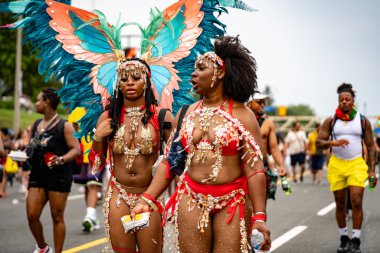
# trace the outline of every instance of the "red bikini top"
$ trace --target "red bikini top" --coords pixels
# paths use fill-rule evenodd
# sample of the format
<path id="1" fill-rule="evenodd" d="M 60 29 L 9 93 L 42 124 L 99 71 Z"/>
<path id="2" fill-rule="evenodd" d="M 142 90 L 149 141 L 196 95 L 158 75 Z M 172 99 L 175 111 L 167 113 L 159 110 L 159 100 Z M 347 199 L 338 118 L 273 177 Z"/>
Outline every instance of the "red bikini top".
<path id="1" fill-rule="evenodd" d="M 218 135 L 222 137 L 217 139 L 217 131 L 214 132 L 214 139 L 220 140 L 220 144 L 222 148 L 222 156 L 231 156 L 235 155 L 239 153 L 239 138 L 238 129 L 234 128 L 231 122 L 227 122 L 227 123 L 215 126 L 221 130 L 221 135 L 219 132 Z M 188 127 L 185 120 L 183 127 L 183 135 L 181 138 L 181 143 L 185 148 L 188 153 L 189 149 L 188 141 L 189 137 L 192 137 L 194 132 L 195 128 L 194 126 Z M 229 114 L 232 115 L 233 101 L 231 98 L 229 101 Z M 203 139 L 199 142 L 205 142 L 211 145 L 213 151 L 215 151 L 214 145 L 207 139 Z M 197 105 L 194 110 L 195 111 L 202 102 L 201 100 Z M 199 143 L 195 144 L 193 149 L 198 150 L 197 146 Z M 224 110 L 222 106 L 218 109 Z"/>

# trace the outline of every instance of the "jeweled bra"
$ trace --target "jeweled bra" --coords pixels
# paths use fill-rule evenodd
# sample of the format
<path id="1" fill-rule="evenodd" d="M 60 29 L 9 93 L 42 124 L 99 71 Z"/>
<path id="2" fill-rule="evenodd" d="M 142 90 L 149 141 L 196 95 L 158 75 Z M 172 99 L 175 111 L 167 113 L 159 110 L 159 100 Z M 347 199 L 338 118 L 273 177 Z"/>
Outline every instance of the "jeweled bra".
<path id="1" fill-rule="evenodd" d="M 125 161 L 125 165 L 128 170 L 130 170 L 137 155 L 141 154 L 148 155 L 153 153 L 153 138 L 149 127 L 142 126 L 141 135 L 141 142 L 134 145 L 133 144 L 134 148 L 129 148 L 127 144 L 124 139 L 126 125 L 122 123 L 124 123 L 124 119 L 125 118 L 121 117 L 121 125 L 116 132 L 114 139 L 113 148 L 113 152 L 116 154 L 123 154 L 126 156 Z M 146 107 L 144 106 L 140 107 L 125 108 L 122 110 L 122 114 L 126 113 L 126 116 L 131 119 L 129 126 L 129 130 L 130 140 L 133 141 L 137 134 L 139 122 L 138 122 L 141 118 L 142 114 L 142 110 Z"/>
<path id="2" fill-rule="evenodd" d="M 197 149 L 201 152 L 197 154 L 194 161 L 200 163 L 207 159 L 209 151 L 214 151 L 215 162 L 212 166 L 212 173 L 206 178 L 202 180 L 202 182 L 215 181 L 222 167 L 222 163 L 223 149 L 230 147 L 231 144 L 236 143 L 236 150 L 240 150 L 245 147 L 247 148 L 246 153 L 242 155 L 241 159 L 244 159 L 247 155 L 251 155 L 247 161 L 249 164 L 252 160 L 251 167 L 259 158 L 262 159 L 261 151 L 259 147 L 256 143 L 253 137 L 245 128 L 239 120 L 223 109 L 224 102 L 221 106 L 215 107 L 207 107 L 199 106 L 185 118 L 178 138 L 176 141 L 183 141 L 186 152 L 187 151 L 188 155 L 185 167 L 185 171 L 188 169 Z M 193 133 L 196 127 L 195 121 L 197 116 L 199 116 L 199 125 L 202 132 L 202 138 L 198 143 L 194 144 Z M 212 142 L 208 139 L 204 139 L 212 122 L 217 125 L 213 128 L 214 134 L 214 139 Z M 246 142 L 242 147 L 240 141 L 244 139 Z M 214 118 L 218 115 L 219 119 Z"/>

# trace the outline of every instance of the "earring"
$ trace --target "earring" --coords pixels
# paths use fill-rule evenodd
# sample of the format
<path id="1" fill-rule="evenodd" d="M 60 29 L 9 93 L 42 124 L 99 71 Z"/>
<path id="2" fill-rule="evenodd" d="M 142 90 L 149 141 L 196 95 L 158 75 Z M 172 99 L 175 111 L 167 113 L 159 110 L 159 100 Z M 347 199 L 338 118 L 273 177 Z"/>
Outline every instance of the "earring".
<path id="1" fill-rule="evenodd" d="M 212 79 L 212 82 L 210 87 L 213 88 L 216 80 L 217 78 L 217 69 L 215 69 L 214 72 Z"/>

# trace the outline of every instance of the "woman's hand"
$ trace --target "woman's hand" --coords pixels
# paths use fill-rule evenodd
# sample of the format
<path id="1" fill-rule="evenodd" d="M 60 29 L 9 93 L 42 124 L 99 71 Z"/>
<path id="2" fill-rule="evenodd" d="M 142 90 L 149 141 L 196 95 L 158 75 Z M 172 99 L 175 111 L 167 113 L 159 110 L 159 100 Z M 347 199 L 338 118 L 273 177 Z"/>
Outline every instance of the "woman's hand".
<path id="1" fill-rule="evenodd" d="M 338 139 L 340 140 L 336 140 L 331 142 L 331 146 L 336 146 L 340 147 L 340 146 L 344 148 L 345 147 L 351 143 L 348 140 L 344 139 Z"/>
<path id="2" fill-rule="evenodd" d="M 140 199 L 139 203 L 132 209 L 131 214 L 132 219 L 134 219 L 135 215 L 138 214 L 146 212 L 149 212 L 150 211 L 150 207 L 149 204 L 145 201 L 141 199 Z"/>
<path id="3" fill-rule="evenodd" d="M 287 174 L 286 170 L 283 166 L 279 166 L 279 176 L 282 176 L 280 177 L 285 176 L 287 175 Z"/>
<path id="4" fill-rule="evenodd" d="M 56 155 L 52 156 L 49 160 L 49 163 L 46 165 L 50 168 L 53 168 L 59 166 L 63 164 L 62 161 L 61 157 L 60 157 Z"/>
<path id="5" fill-rule="evenodd" d="M 95 134 L 94 135 L 99 138 L 104 138 L 108 136 L 108 135 L 112 133 L 113 129 L 111 127 L 111 118 L 107 118 L 99 123 L 99 124 L 96 128 Z"/>
<path id="6" fill-rule="evenodd" d="M 261 250 L 265 252 L 269 251 L 271 247 L 271 243 L 270 232 L 265 223 L 257 222 L 255 222 L 252 229 L 256 229 L 263 234 L 264 238 L 264 240 L 260 247 L 260 251 Z"/>

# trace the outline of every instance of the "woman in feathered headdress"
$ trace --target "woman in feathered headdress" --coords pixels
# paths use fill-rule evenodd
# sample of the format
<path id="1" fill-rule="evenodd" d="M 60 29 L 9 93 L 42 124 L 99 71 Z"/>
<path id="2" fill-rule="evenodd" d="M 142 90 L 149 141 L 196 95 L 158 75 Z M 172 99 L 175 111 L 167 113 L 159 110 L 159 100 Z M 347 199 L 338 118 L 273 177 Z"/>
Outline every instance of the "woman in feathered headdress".
<path id="1" fill-rule="evenodd" d="M 32 0 L 0 4 L 0 10 L 23 14 L 25 18 L 7 27 L 24 29 L 25 39 L 33 44 L 39 50 L 42 60 L 39 66 L 39 71 L 47 74 L 47 78 L 62 78 L 63 86 L 59 92 L 62 102 L 73 110 L 77 107 L 86 107 L 86 113 L 79 122 L 81 129 L 80 136 L 93 137 L 93 145 L 90 155 L 94 175 L 104 168 L 108 146 L 112 174 L 104 205 L 105 223 L 113 250 L 117 252 L 135 252 L 137 243 L 140 252 L 160 252 L 162 244 L 162 228 L 160 224 L 160 203 L 148 194 L 141 194 L 151 182 L 152 167 L 157 158 L 161 137 L 170 131 L 171 116 L 168 112 L 165 118 L 168 129 L 164 132 L 158 121 L 158 107 L 172 109 L 174 113 L 183 105 L 195 102 L 196 96 L 191 90 L 190 76 L 197 56 L 211 50 L 212 46 L 211 39 L 224 33 L 224 26 L 213 14 L 227 12 L 224 6 L 248 10 L 252 10 L 240 0 L 180 0 L 167 8 L 162 12 L 156 9 L 151 11 L 151 22 L 146 29 L 141 28 L 143 36 L 141 46 L 142 55 L 140 59 L 126 59 L 121 50 L 120 31 L 125 24 L 113 26 L 107 23 L 104 14 L 98 11 L 93 13 L 69 6 L 70 0 Z M 126 234 L 121 219 L 141 199 L 150 204 L 151 217 L 149 227 L 134 234 Z"/>
<path id="2" fill-rule="evenodd" d="M 260 231 L 265 236 L 261 248 L 264 252 L 270 249 L 270 233 L 266 226 L 265 185 L 265 175 L 260 147 L 261 143 L 260 130 L 253 113 L 244 104 L 257 89 L 256 76 L 256 64 L 254 59 L 236 37 L 225 36 L 216 40 L 214 51 L 204 53 L 196 62 L 192 78 L 193 90 L 204 99 L 191 105 L 186 112 L 182 111 L 178 115 L 185 115 L 182 122 L 181 116 L 176 118 L 177 131 L 173 132 L 171 140 L 167 148 L 167 153 L 145 194 L 152 199 L 160 195 L 175 175 L 181 176 L 176 191 L 168 201 L 165 212 L 171 209 L 178 242 L 177 246 L 178 252 L 250 252 L 249 236 L 252 228 Z M 140 200 L 140 204 L 133 209 L 133 215 L 149 210 L 150 201 Z"/>

